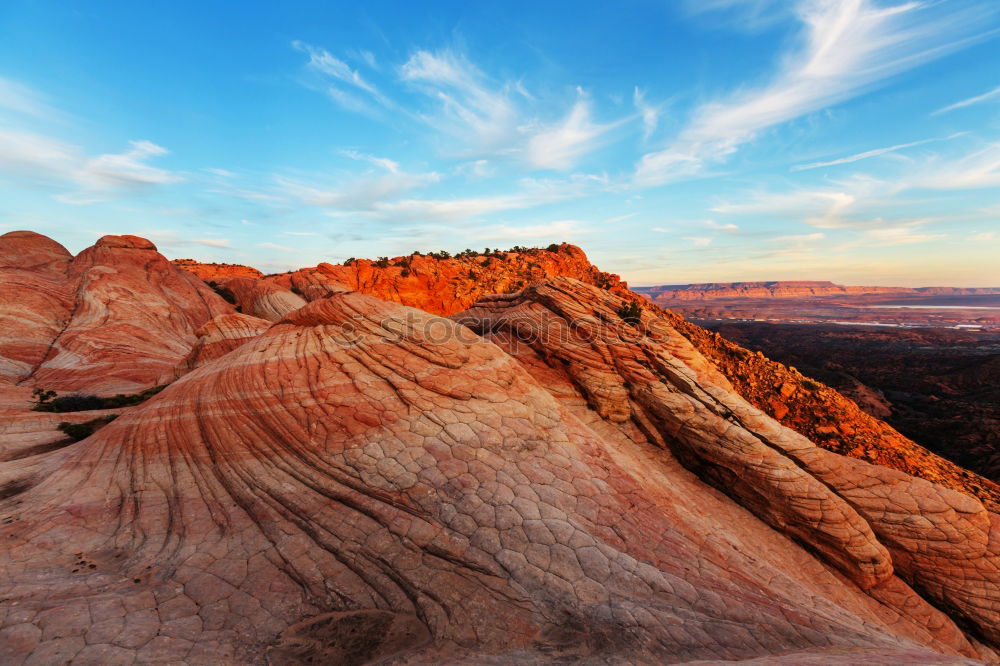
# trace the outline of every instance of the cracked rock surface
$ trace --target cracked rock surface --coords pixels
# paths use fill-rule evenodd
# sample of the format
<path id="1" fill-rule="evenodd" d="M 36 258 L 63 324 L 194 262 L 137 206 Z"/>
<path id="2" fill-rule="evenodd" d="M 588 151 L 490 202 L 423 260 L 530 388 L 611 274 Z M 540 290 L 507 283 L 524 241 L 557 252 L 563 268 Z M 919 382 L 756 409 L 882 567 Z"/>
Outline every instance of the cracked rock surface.
<path id="1" fill-rule="evenodd" d="M 634 327 L 617 317 L 620 298 L 574 280 L 553 278 L 508 297 L 490 297 L 450 320 L 353 292 L 335 292 L 279 317 L 273 326 L 192 371 L 85 440 L 50 452 L 37 483 L 0 501 L 0 663 L 371 663 L 666 663 L 755 659 L 781 663 L 964 663 L 995 659 L 989 624 L 996 610 L 995 540 L 997 521 L 977 500 L 919 479 L 828 453 L 751 406 L 666 320 L 647 312 Z M 962 617 L 964 632 L 942 608 Z"/>

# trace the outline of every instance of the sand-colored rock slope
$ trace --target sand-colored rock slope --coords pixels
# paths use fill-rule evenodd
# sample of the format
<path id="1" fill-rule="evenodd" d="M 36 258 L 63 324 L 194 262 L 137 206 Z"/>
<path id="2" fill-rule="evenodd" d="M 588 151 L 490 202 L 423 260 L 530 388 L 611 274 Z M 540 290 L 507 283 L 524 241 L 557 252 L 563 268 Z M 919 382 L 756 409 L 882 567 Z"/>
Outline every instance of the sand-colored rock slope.
<path id="1" fill-rule="evenodd" d="M 84 441 L 46 454 L 51 470 L 39 483 L 0 502 L 0 663 L 543 663 L 562 662 L 651 664 L 747 659 L 787 663 L 964 663 L 995 659 L 998 598 L 996 517 L 971 497 L 894 471 L 829 453 L 733 394 L 730 383 L 665 318 L 649 310 L 634 327 L 618 318 L 619 297 L 575 280 L 554 278 L 509 296 L 487 298 L 450 320 L 353 292 L 331 293 L 280 319 L 262 334 L 203 364 Z"/>

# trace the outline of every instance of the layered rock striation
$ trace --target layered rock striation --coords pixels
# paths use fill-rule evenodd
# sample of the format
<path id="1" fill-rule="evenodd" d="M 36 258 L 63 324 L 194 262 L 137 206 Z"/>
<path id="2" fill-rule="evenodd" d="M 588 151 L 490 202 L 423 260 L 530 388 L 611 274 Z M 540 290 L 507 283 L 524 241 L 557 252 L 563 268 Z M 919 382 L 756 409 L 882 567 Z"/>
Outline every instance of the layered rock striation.
<path id="1" fill-rule="evenodd" d="M 0 371 L 6 382 L 60 391 L 84 391 L 106 394 L 135 392 L 163 382 L 172 375 L 174 366 L 187 356 L 196 340 L 195 330 L 215 316 L 232 311 L 232 307 L 196 277 L 171 265 L 148 240 L 132 236 L 106 236 L 74 258 L 55 242 L 31 232 L 13 232 L 0 236 L 0 316 L 7 325 L 0 327 Z"/>
<path id="2" fill-rule="evenodd" d="M 318 659 L 360 664 L 390 658 L 396 663 L 550 663 L 554 660 L 650 663 L 783 657 L 795 663 L 962 663 L 996 656 L 983 642 L 996 643 L 995 523 L 978 501 L 924 481 L 827 452 L 732 394 L 730 383 L 663 317 L 648 310 L 634 326 L 619 318 L 620 298 L 577 281 L 557 278 L 535 284 L 515 295 L 487 298 L 450 320 L 353 292 L 333 293 L 287 315 L 256 337 L 201 365 L 89 438 L 49 454 L 50 471 L 39 483 L 0 502 L 0 653 L 4 663 L 63 662 L 307 663 Z M 941 608 L 962 616 L 964 632 Z"/>

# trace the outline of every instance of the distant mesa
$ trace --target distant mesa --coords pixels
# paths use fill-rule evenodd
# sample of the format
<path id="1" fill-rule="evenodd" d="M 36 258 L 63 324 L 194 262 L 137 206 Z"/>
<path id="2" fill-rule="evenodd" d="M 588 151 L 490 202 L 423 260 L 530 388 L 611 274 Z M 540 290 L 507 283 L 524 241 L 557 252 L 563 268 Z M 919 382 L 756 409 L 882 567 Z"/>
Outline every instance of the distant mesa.
<path id="1" fill-rule="evenodd" d="M 898 295 L 905 296 L 938 294 L 947 295 L 1000 294 L 1000 288 L 923 287 L 919 288 L 868 286 L 845 286 L 826 281 L 769 281 L 764 282 L 701 283 L 697 284 L 664 285 L 644 287 L 633 287 L 633 291 L 649 298 L 655 303 L 664 304 L 673 301 L 694 300 L 791 298 L 878 295 Z"/>

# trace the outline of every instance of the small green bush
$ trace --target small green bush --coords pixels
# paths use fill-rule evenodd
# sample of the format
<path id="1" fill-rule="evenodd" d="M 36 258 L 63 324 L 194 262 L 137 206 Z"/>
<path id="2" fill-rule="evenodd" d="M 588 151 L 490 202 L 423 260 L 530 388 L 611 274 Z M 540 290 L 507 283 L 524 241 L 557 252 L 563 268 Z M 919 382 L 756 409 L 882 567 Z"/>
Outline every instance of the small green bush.
<path id="1" fill-rule="evenodd" d="M 119 415 L 113 414 L 81 423 L 76 423 L 62 422 L 56 427 L 74 441 L 79 441 L 88 437 L 100 428 L 114 420 Z"/>
<path id="2" fill-rule="evenodd" d="M 618 316 L 624 321 L 630 325 L 637 326 L 641 320 L 642 308 L 633 300 L 622 305 L 617 311 Z"/>
<path id="3" fill-rule="evenodd" d="M 41 389 L 36 389 L 35 394 L 39 398 L 32 411 L 63 413 L 121 408 L 142 403 L 163 390 L 168 385 L 160 385 L 132 395 L 119 394 L 109 397 L 102 397 L 85 394 L 73 394 L 56 398 L 55 391 L 45 391 Z M 41 397 L 47 397 L 43 401 Z"/>

